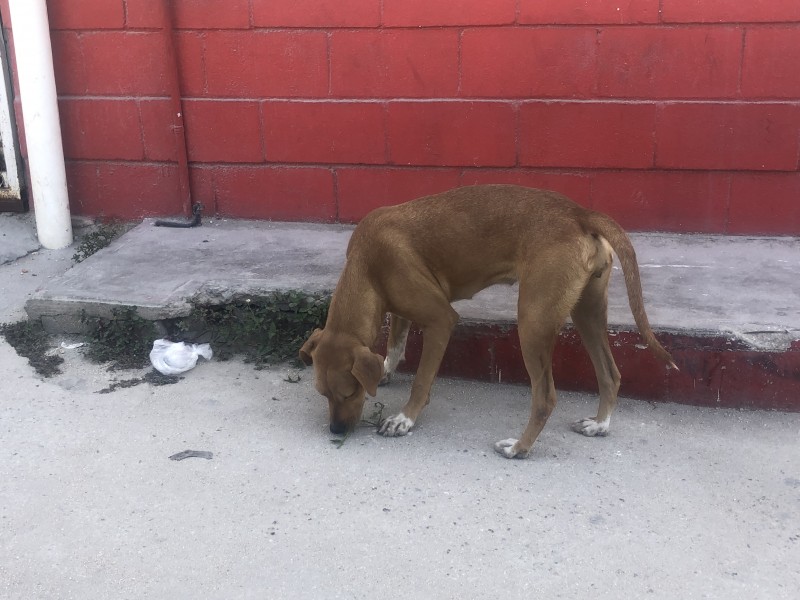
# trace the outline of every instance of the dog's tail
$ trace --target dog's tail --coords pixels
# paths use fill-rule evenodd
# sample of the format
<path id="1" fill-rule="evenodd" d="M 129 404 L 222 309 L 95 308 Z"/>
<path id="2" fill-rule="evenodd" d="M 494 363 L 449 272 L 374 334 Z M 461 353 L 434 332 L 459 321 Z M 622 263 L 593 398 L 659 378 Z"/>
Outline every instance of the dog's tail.
<path id="1" fill-rule="evenodd" d="M 590 232 L 595 232 L 605 238 L 619 257 L 626 285 L 630 308 L 639 331 L 649 348 L 657 357 L 671 368 L 678 369 L 671 356 L 655 337 L 645 311 L 638 264 L 635 252 L 629 237 L 621 227 L 610 217 L 602 213 L 590 211 L 586 223 Z"/>

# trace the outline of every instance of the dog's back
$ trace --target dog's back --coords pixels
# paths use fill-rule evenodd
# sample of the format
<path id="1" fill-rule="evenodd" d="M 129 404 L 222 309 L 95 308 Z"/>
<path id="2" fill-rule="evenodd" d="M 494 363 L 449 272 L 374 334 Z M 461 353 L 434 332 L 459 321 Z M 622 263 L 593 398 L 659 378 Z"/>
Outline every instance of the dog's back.
<path id="1" fill-rule="evenodd" d="M 581 225 L 590 212 L 559 193 L 510 185 L 478 185 L 452 190 L 443 194 L 425 197 L 395 206 L 380 208 L 367 215 L 356 228 L 348 249 L 348 257 L 355 249 L 367 255 L 357 258 L 371 263 L 372 272 L 404 268 L 404 264 L 424 265 L 443 287 L 451 300 L 468 298 L 491 284 L 515 282 L 524 263 L 536 257 L 555 244 L 568 243 L 573 244 L 589 235 Z M 595 254 L 593 242 L 589 248 L 576 246 L 575 251 L 584 250 Z"/>

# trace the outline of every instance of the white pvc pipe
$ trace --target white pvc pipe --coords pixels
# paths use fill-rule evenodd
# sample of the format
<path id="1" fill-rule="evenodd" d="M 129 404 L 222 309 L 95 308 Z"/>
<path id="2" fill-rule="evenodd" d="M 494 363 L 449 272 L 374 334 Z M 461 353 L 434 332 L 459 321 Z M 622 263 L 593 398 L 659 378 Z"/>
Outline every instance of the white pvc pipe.
<path id="1" fill-rule="evenodd" d="M 32 196 L 39 240 L 43 247 L 50 249 L 64 248 L 72 243 L 73 239 L 54 72 L 46 0 L 10 0 L 10 13 L 22 108 Z"/>

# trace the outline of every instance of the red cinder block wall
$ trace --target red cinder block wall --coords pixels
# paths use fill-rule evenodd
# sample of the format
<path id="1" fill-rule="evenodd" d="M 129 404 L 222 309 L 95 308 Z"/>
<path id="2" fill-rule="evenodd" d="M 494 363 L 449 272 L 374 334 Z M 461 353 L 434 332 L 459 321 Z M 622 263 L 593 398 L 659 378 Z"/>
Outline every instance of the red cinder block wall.
<path id="1" fill-rule="evenodd" d="M 169 71 L 161 6 L 170 5 L 174 15 L 193 197 L 211 213 L 227 217 L 354 222 L 373 208 L 462 185 L 484 182 L 511 182 L 559 190 L 585 205 L 611 213 L 628 229 L 745 234 L 800 234 L 800 2 L 794 0 L 207 0 L 52 0 L 48 2 L 73 212 L 129 218 L 180 213 L 179 169 L 169 103 Z M 13 39 L 6 1 L 0 1 L 4 26 Z"/>

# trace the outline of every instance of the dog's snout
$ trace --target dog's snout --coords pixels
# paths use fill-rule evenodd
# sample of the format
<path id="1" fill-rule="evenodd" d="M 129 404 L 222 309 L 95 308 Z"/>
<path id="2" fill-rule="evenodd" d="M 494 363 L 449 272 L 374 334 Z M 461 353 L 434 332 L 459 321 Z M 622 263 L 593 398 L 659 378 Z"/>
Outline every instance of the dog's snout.
<path id="1" fill-rule="evenodd" d="M 346 433 L 348 429 L 347 425 L 343 423 L 337 422 L 331 422 L 329 427 L 332 434 L 338 435 Z"/>

